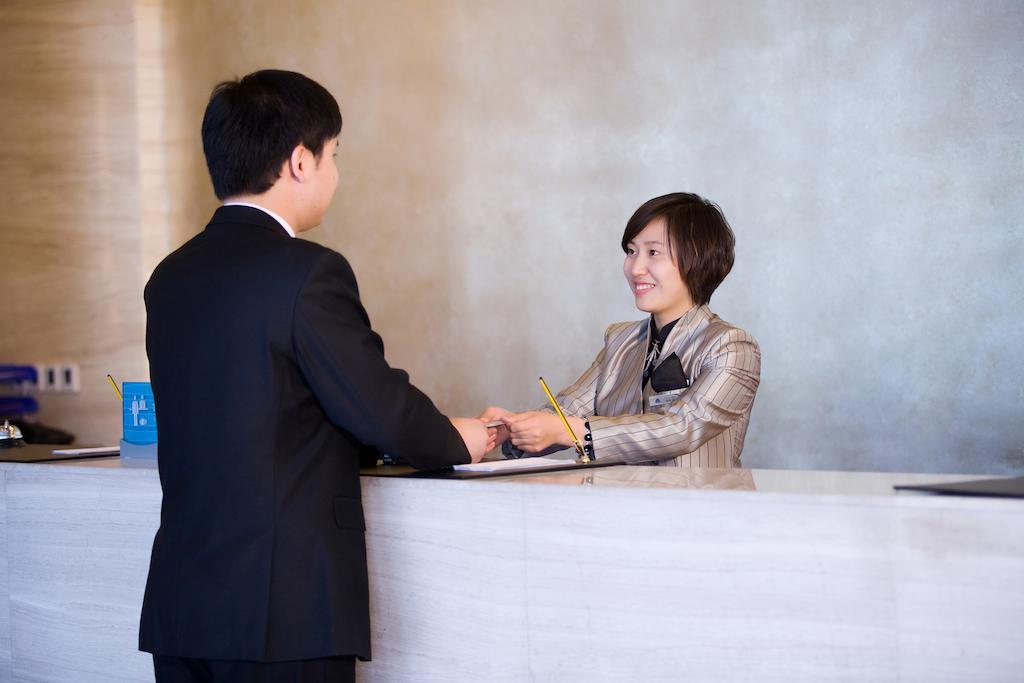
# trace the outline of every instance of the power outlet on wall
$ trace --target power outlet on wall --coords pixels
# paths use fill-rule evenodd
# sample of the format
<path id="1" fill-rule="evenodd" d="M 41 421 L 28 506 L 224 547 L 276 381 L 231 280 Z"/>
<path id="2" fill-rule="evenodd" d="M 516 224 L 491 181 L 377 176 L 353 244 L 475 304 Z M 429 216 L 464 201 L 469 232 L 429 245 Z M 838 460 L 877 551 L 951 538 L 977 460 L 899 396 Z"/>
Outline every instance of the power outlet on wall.
<path id="1" fill-rule="evenodd" d="M 65 363 L 58 366 L 60 391 L 64 393 L 78 393 L 80 389 L 79 366 L 74 363 Z"/>
<path id="2" fill-rule="evenodd" d="M 80 371 L 77 363 L 45 363 L 35 365 L 37 373 L 37 381 L 36 390 L 40 393 L 78 393 L 80 389 Z"/>
<path id="3" fill-rule="evenodd" d="M 46 366 L 36 363 L 34 367 L 36 371 L 36 383 L 34 386 L 30 385 L 28 386 L 38 392 L 43 392 L 47 389 L 44 388 L 46 383 Z"/>
<path id="4" fill-rule="evenodd" d="M 43 371 L 39 374 L 38 388 L 41 393 L 50 393 L 58 391 L 58 382 L 60 377 L 57 366 L 52 364 L 45 364 L 41 366 Z"/>

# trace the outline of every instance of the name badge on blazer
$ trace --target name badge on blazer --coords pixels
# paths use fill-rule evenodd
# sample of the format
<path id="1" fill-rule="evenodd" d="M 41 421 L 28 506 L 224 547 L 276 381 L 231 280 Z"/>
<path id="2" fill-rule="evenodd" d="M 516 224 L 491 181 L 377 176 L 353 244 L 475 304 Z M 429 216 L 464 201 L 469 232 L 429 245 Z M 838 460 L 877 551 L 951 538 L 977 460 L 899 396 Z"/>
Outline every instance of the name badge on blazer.
<path id="1" fill-rule="evenodd" d="M 661 362 L 654 370 L 651 377 L 651 387 L 654 392 L 648 399 L 648 405 L 653 408 L 670 404 L 676 401 L 679 397 L 690 385 L 690 381 L 683 370 L 681 363 L 676 353 L 672 353 Z"/>
<path id="2" fill-rule="evenodd" d="M 653 408 L 670 404 L 676 401 L 682 394 L 685 389 L 677 389 L 675 390 L 652 394 L 648 398 L 648 405 Z"/>

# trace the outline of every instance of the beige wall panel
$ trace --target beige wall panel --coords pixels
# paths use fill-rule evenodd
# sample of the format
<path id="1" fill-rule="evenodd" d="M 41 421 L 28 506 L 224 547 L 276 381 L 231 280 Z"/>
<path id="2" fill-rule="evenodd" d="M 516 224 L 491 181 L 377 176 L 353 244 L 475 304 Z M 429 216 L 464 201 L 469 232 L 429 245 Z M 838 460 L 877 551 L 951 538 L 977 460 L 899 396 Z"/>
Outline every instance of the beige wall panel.
<path id="1" fill-rule="evenodd" d="M 72 430 L 81 441 L 109 443 L 120 435 L 120 407 L 104 376 L 108 371 L 122 379 L 145 378 L 139 222 L 133 10 L 129 1 L 83 2 L 4 2 L 0 8 L 0 89 L 5 93 L 0 103 L 0 182 L 6 201 L 0 219 L 3 247 L 0 257 L 0 289 L 6 308 L 0 338 L 0 358 L 4 362 L 77 362 L 81 370 L 81 392 L 76 395 L 41 395 L 41 421 Z"/>
<path id="2" fill-rule="evenodd" d="M 168 219 L 168 144 L 166 132 L 166 113 L 168 106 L 166 98 L 163 10 L 164 0 L 134 0 L 135 86 L 136 102 L 138 181 L 140 224 L 141 274 L 146 278 L 171 248 L 171 234 Z"/>
<path id="3" fill-rule="evenodd" d="M 166 215 L 169 232 L 167 241 L 171 250 L 201 230 L 217 205 L 205 166 L 200 137 L 201 121 L 209 92 L 218 81 L 228 77 L 210 64 L 209 46 L 219 32 L 218 27 L 211 25 L 207 16 L 207 2 L 161 2 L 161 37 L 163 45 L 163 76 L 165 108 L 162 123 L 166 189 Z"/>

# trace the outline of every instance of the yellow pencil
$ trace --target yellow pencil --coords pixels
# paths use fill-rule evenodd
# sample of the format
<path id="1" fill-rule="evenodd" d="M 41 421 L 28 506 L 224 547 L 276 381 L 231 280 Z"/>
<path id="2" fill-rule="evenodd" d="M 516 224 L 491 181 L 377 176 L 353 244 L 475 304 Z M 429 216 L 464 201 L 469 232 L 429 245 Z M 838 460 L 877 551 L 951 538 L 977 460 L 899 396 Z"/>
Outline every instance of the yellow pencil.
<path id="1" fill-rule="evenodd" d="M 118 396 L 119 400 L 123 400 L 123 396 L 115 381 L 109 373 L 106 376 Z"/>
<path id="2" fill-rule="evenodd" d="M 555 400 L 555 399 L 542 376 L 539 381 L 548 399 L 558 415 L 561 419 L 565 427 L 572 439 L 579 456 L 579 461 L 583 463 L 589 463 L 590 459 L 581 443 L 570 426 L 563 412 Z"/>

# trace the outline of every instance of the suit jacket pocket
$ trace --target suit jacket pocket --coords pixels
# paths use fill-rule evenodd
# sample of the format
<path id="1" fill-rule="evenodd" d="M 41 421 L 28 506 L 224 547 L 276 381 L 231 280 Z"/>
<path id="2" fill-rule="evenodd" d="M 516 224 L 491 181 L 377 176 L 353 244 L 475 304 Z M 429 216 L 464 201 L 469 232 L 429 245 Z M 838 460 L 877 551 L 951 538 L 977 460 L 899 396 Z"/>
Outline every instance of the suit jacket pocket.
<path id="1" fill-rule="evenodd" d="M 663 393 L 684 389 L 690 386 L 690 381 L 683 370 L 680 359 L 674 351 L 671 355 L 661 361 L 654 370 L 651 377 L 651 387 L 654 392 Z"/>
<path id="2" fill-rule="evenodd" d="M 365 522 L 360 498 L 342 497 L 338 497 L 334 499 L 334 515 L 336 524 L 339 528 L 363 531 L 365 528 Z"/>

